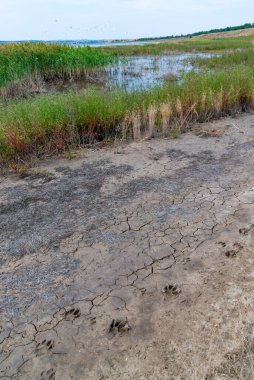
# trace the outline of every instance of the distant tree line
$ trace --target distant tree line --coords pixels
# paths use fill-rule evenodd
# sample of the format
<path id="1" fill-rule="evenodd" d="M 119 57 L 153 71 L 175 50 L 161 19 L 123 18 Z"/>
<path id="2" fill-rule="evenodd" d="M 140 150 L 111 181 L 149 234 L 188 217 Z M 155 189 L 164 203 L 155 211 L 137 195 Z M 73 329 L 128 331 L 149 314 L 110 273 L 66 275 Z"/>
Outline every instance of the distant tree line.
<path id="1" fill-rule="evenodd" d="M 201 35 L 208 34 L 224 32 L 239 30 L 245 29 L 252 28 L 254 27 L 254 23 L 247 23 L 242 25 L 236 26 L 232 26 L 224 28 L 214 29 L 207 31 L 200 31 L 195 33 L 183 35 L 184 34 L 179 35 L 175 35 L 159 37 L 147 38 L 141 38 L 136 41 L 140 41 L 157 40 L 169 39 L 180 38 L 190 38 Z"/>

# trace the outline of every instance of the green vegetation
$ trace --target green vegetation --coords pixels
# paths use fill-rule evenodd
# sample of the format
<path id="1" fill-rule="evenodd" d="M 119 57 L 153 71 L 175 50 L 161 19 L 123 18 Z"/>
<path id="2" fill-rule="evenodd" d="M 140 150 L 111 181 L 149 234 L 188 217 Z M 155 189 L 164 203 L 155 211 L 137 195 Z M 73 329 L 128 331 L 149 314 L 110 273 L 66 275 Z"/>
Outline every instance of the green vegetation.
<path id="1" fill-rule="evenodd" d="M 70 48 L 63 46 L 51 46 L 39 44 L 31 46 L 27 44 L 0 47 L 0 67 L 2 71 L 1 85 L 4 86 L 12 80 L 21 80 L 24 76 L 37 74 L 46 78 L 74 77 L 85 69 L 96 68 L 115 61 L 117 55 L 144 54 L 159 54 L 178 51 L 220 52 L 220 54 L 207 58 L 193 59 L 192 64 L 200 69 L 184 75 L 181 81 L 166 81 L 163 86 L 147 90 L 128 93 L 120 90 L 108 91 L 91 87 L 85 90 L 42 95 L 24 100 L 16 100 L 0 104 L 0 159 L 1 163 L 13 160 L 17 162 L 29 156 L 41 156 L 46 153 L 55 154 L 106 139 L 119 138 L 140 138 L 143 133 L 161 133 L 175 139 L 183 128 L 188 127 L 190 122 L 203 121 L 252 109 L 254 105 L 254 48 L 249 38 L 233 38 L 231 39 L 205 40 L 193 40 L 141 46 L 129 46 L 98 49 L 82 48 Z"/>
<path id="2" fill-rule="evenodd" d="M 73 79 L 81 77 L 89 70 L 102 67 L 113 62 L 115 58 L 107 53 L 103 52 L 99 49 L 92 49 L 89 47 L 71 47 L 60 45 L 38 43 L 34 44 L 28 43 L 20 44 L 8 44 L 0 45 L 0 88 L 6 86 L 7 84 L 19 81 L 23 79 L 29 79 L 37 76 L 41 77 L 45 80 L 64 79 Z"/>
<path id="3" fill-rule="evenodd" d="M 228 67 L 232 68 L 233 67 L 237 67 L 240 71 L 245 67 L 254 67 L 254 48 L 246 48 L 248 49 L 243 49 L 235 51 L 228 52 L 221 55 L 215 55 L 211 57 L 207 58 L 203 57 L 204 58 L 194 58 L 190 60 L 193 64 L 201 68 L 212 69 L 227 69 Z"/>
<path id="4" fill-rule="evenodd" d="M 222 28 L 212 29 L 208 31 L 201 31 L 194 33 L 183 35 L 174 35 L 161 37 L 151 38 L 141 38 L 136 41 L 152 41 L 166 39 L 182 38 L 183 36 L 184 38 L 191 37 L 195 37 L 197 36 L 210 34 L 217 33 L 228 32 L 232 31 L 243 30 L 247 29 L 254 28 L 254 23 L 248 23 L 241 25 L 237 26 Z"/>
<path id="5" fill-rule="evenodd" d="M 188 73 L 181 84 L 173 83 L 147 91 L 129 94 L 117 91 L 106 94 L 99 90 L 91 89 L 78 93 L 72 92 L 60 95 L 57 94 L 19 102 L 0 108 L 0 156 L 2 160 L 13 157 L 17 158 L 32 153 L 38 155 L 48 152 L 55 153 L 60 152 L 69 147 L 76 147 L 104 139 L 108 136 L 131 136 L 142 133 L 142 129 L 152 130 L 156 129 L 168 134 L 176 129 L 176 125 L 181 128 L 191 121 L 202 121 L 239 111 L 246 110 L 253 106 L 254 82 L 254 68 L 247 67 L 241 70 L 236 69 L 200 74 Z"/>
<path id="6" fill-rule="evenodd" d="M 232 38 L 204 39 L 186 40 L 186 39 L 175 41 L 170 41 L 161 43 L 140 45 L 127 45 L 107 47 L 101 49 L 106 53 L 113 54 L 117 56 L 151 55 L 172 54 L 178 52 L 220 52 L 230 50 L 242 49 L 249 48 L 253 46 L 252 41 L 253 37 L 238 37 L 236 38 Z"/>

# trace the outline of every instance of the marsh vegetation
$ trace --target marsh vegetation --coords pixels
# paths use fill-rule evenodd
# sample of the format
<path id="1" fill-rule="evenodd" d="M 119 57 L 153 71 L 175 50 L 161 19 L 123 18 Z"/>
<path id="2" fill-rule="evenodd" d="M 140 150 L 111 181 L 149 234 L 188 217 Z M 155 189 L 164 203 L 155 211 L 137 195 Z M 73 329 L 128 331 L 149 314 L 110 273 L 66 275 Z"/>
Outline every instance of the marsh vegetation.
<path id="1" fill-rule="evenodd" d="M 0 64 L 1 76 L 0 89 L 2 96 L 0 108 L 0 156 L 2 162 L 10 160 L 18 161 L 32 155 L 54 154 L 70 149 L 114 138 L 125 139 L 139 138 L 145 135 L 161 134 L 165 136 L 175 137 L 192 122 L 202 122 L 230 114 L 230 115 L 251 109 L 254 103 L 254 46 L 250 37 L 212 40 L 204 40 L 198 39 L 169 42 L 154 45 L 113 47 L 95 49 L 40 44 L 8 45 L 0 46 Z M 36 82 L 40 83 L 53 82 L 53 91 L 39 94 L 22 99 L 18 96 L 8 96 L 9 92 L 17 86 Z M 121 74 L 129 79 L 128 75 L 139 85 L 128 90 L 112 85 L 117 83 L 112 75 L 119 65 L 119 59 L 121 67 L 129 67 Z M 103 77 L 106 72 L 111 74 L 111 86 L 86 86 L 90 78 Z M 178 61 L 172 55 L 181 52 L 191 52 L 214 53 L 207 56 L 194 54 L 182 55 L 180 69 L 175 71 L 169 63 Z M 149 81 L 152 73 L 155 78 L 162 59 L 168 71 L 163 66 L 163 74 L 158 82 L 152 78 L 152 86 Z M 129 62 L 138 62 L 138 57 L 143 66 L 139 77 L 137 67 Z M 57 83 L 63 81 L 67 83 L 61 93 L 57 89 Z M 81 86 L 73 87 L 73 83 L 81 80 Z M 149 86 L 141 86 L 148 79 Z"/>
<path id="2" fill-rule="evenodd" d="M 116 58 L 111 54 L 103 52 L 99 49 L 92 49 L 89 47 L 76 47 L 39 43 L 34 44 L 30 43 L 24 43 L 20 44 L 8 44 L 0 45 L 0 97 L 5 98 L 15 97 L 30 92 L 36 92 L 40 92 L 38 88 L 43 86 L 44 82 L 57 84 L 60 81 L 72 81 L 84 79 L 84 80 L 91 81 L 100 75 L 100 69 L 112 63 L 116 62 Z"/>

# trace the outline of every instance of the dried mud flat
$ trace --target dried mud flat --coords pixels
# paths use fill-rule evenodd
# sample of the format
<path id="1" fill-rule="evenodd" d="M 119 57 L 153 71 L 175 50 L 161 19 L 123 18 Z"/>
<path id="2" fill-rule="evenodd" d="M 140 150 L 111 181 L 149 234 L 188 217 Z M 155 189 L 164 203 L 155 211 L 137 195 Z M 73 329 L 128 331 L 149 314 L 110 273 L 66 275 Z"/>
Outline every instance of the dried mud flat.
<path id="1" fill-rule="evenodd" d="M 176 140 L 155 139 L 112 149 L 87 152 L 83 158 L 70 161 L 61 159 L 42 163 L 41 168 L 19 178 L 5 178 L 0 184 L 0 263 L 0 379 L 94 379 L 213 379 L 238 378 L 232 362 L 251 335 L 254 313 L 253 299 L 254 273 L 254 114 L 247 114 L 237 119 L 225 119 L 209 124 L 202 125 L 203 133 L 186 133 Z M 253 375 L 250 361 L 245 361 L 244 376 L 251 379 Z"/>

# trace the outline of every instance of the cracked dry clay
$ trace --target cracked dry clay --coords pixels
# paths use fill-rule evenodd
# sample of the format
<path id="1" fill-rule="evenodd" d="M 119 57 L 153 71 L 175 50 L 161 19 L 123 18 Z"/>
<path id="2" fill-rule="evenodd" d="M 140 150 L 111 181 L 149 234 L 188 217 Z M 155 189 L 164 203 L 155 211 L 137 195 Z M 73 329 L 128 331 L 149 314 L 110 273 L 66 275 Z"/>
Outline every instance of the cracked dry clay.
<path id="1" fill-rule="evenodd" d="M 155 379 L 205 379 L 211 368 L 220 365 L 229 351 L 236 349 L 239 342 L 235 338 L 242 329 L 241 324 L 249 324 L 253 317 L 254 255 L 254 114 L 247 114 L 235 120 L 227 119 L 201 125 L 206 133 L 199 136 L 188 132 L 176 140 L 158 139 L 134 143 L 121 147 L 121 154 L 116 154 L 112 148 L 86 152 L 85 157 L 70 161 L 62 159 L 42 162 L 39 170 L 50 175 L 5 178 L 0 184 L 0 263 L 0 379 L 50 380 Z"/>

